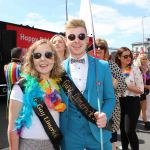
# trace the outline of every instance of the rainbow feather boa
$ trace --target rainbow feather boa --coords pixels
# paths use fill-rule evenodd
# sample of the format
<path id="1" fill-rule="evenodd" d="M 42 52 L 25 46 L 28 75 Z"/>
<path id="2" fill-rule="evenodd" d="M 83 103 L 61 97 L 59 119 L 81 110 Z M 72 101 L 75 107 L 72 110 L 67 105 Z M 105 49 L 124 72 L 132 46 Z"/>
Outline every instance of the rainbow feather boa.
<path id="1" fill-rule="evenodd" d="M 21 77 L 23 77 L 26 79 L 23 98 L 23 105 L 18 118 L 15 123 L 16 123 L 16 129 L 19 135 L 20 135 L 23 127 L 26 126 L 28 129 L 31 125 L 31 117 L 33 114 L 33 110 L 32 108 L 36 106 L 36 104 L 33 99 L 35 98 L 39 98 L 41 101 L 45 101 L 45 102 L 48 107 L 48 108 L 53 109 L 59 112 L 61 112 L 65 110 L 66 109 L 66 105 L 65 104 L 61 102 L 61 98 L 58 91 L 59 91 L 59 87 L 57 84 L 59 80 L 57 79 L 50 79 L 50 83 L 52 88 L 46 88 L 48 87 L 46 84 L 45 80 L 39 80 L 36 78 L 29 75 L 21 74 Z"/>

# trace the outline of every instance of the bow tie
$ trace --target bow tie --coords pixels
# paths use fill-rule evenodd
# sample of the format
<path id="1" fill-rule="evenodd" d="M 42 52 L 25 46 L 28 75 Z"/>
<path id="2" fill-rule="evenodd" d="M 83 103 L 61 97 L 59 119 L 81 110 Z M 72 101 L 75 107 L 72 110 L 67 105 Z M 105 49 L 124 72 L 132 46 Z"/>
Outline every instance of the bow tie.
<path id="1" fill-rule="evenodd" d="M 85 59 L 84 58 L 82 59 L 77 59 L 71 58 L 71 64 L 76 63 L 80 63 L 85 64 Z"/>

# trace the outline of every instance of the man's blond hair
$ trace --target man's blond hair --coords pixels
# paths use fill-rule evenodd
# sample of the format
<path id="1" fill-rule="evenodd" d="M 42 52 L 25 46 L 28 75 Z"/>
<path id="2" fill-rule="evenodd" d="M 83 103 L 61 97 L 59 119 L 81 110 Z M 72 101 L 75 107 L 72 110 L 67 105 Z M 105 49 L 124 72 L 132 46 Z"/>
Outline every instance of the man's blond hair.
<path id="1" fill-rule="evenodd" d="M 66 30 L 72 28 L 82 27 L 87 31 L 85 23 L 82 19 L 73 19 L 71 20 L 70 20 L 65 24 L 65 28 Z"/>

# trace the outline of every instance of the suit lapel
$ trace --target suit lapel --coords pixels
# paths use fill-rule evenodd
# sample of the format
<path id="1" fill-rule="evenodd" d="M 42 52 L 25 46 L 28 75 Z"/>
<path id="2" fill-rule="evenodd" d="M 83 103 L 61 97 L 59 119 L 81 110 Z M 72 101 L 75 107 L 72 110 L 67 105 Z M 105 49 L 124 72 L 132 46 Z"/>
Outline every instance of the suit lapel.
<path id="1" fill-rule="evenodd" d="M 70 58 L 69 58 L 65 60 L 63 64 L 64 66 L 64 68 L 70 78 L 71 78 L 70 70 L 69 61 L 70 63 Z"/>

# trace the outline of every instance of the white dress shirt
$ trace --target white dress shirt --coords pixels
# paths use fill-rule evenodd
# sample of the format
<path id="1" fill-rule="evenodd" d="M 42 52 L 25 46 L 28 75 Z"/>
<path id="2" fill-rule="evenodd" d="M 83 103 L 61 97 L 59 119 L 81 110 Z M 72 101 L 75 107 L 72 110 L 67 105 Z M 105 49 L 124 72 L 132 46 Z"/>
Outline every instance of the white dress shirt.
<path id="1" fill-rule="evenodd" d="M 85 63 L 78 63 L 80 62 L 72 63 L 70 61 L 70 71 L 71 77 L 77 87 L 80 91 L 82 93 L 83 93 L 86 87 L 87 78 L 88 70 L 88 58 L 86 53 L 85 55 L 80 58 L 81 59 L 85 58 L 83 59 L 85 59 Z M 70 58 L 72 58 L 71 55 Z"/>

